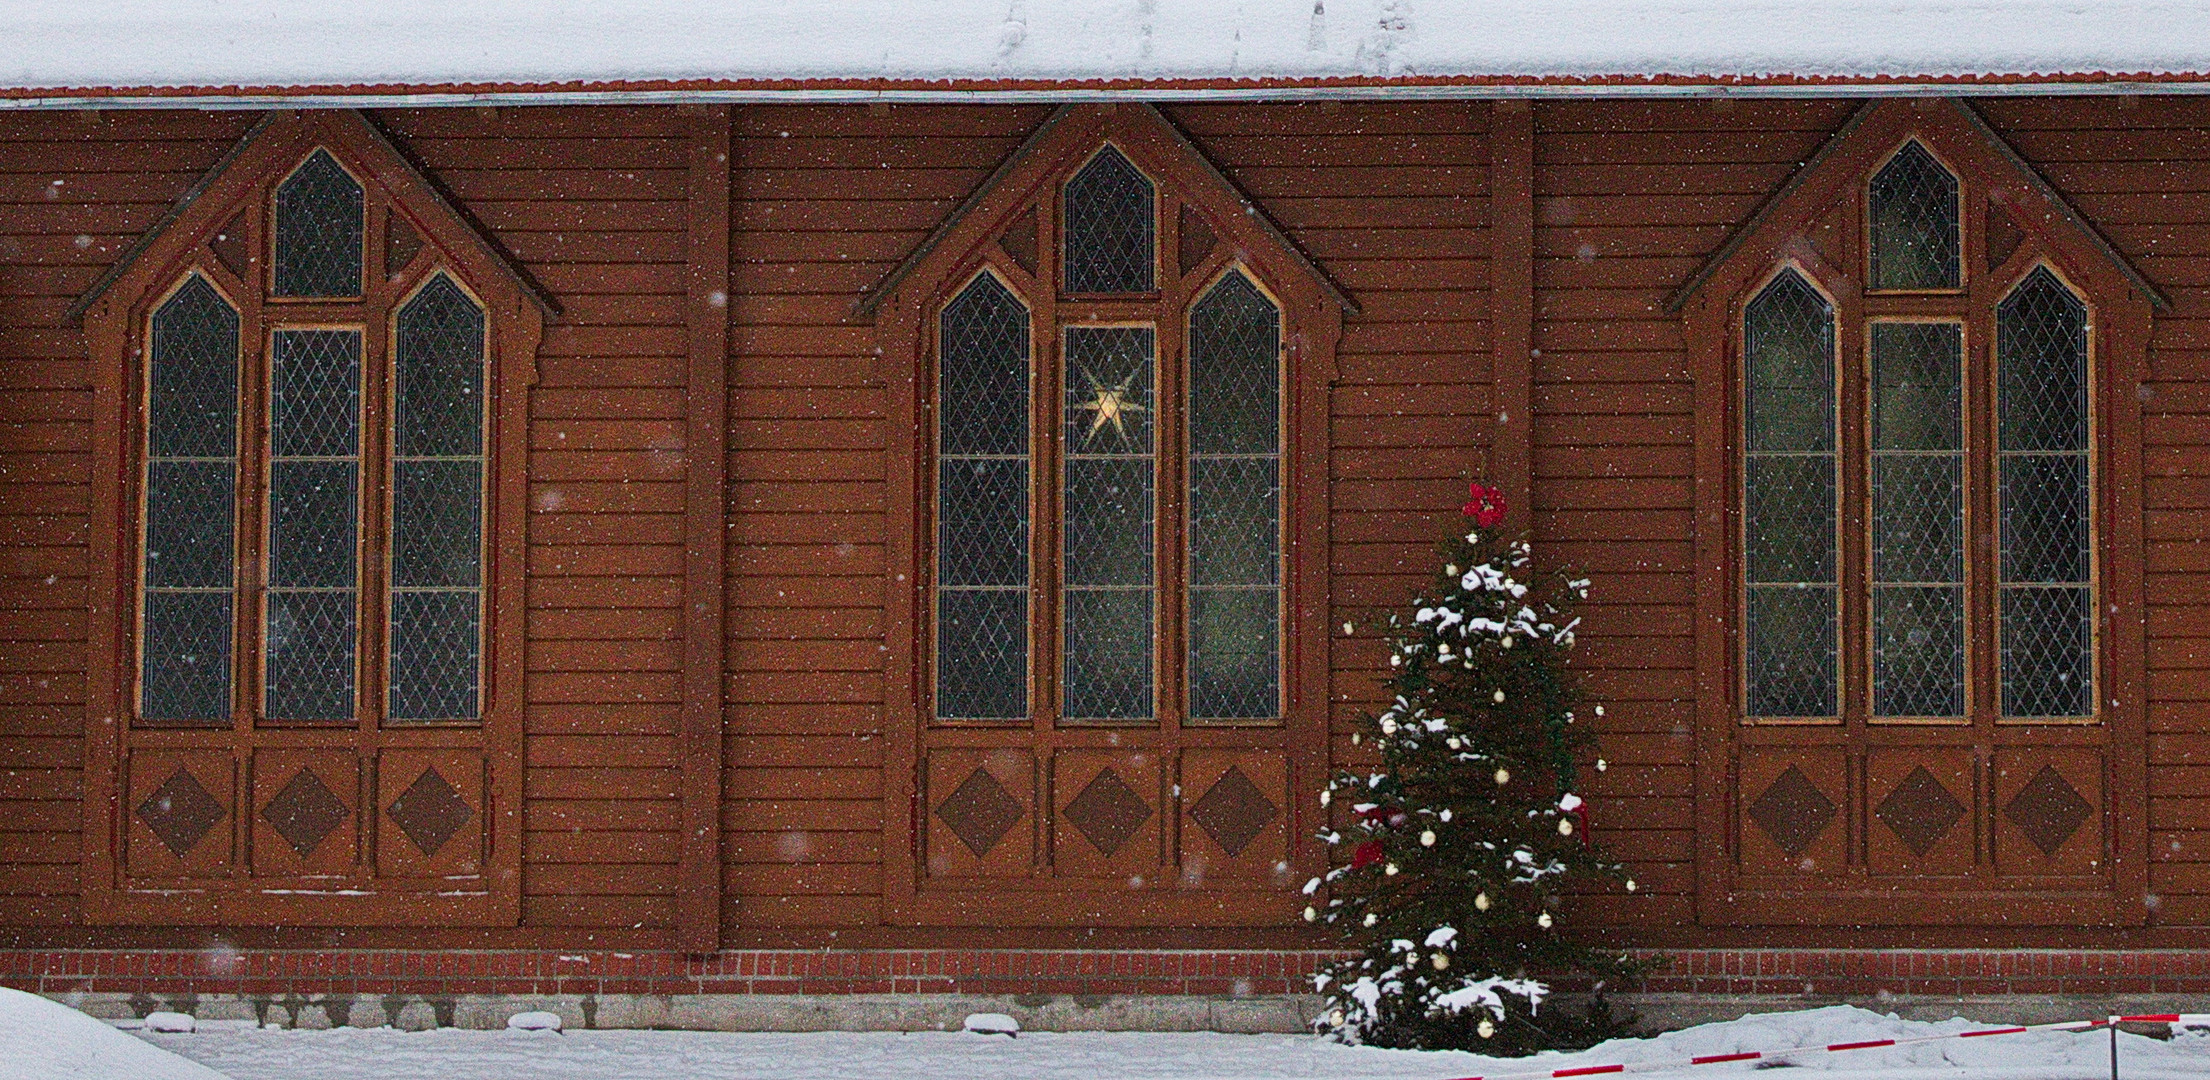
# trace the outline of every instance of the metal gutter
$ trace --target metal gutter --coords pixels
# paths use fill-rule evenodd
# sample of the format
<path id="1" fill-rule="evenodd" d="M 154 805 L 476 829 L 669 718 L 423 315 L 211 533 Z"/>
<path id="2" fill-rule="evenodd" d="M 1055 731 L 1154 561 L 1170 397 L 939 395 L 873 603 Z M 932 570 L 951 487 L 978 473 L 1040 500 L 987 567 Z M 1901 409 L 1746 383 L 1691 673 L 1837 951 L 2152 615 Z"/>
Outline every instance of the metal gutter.
<path id="1" fill-rule="evenodd" d="M 788 87 L 733 89 L 540 90 L 461 92 L 285 92 L 7 96 L 0 90 L 0 111 L 194 109 L 199 110 L 440 108 L 510 106 L 743 104 L 1062 104 L 1121 101 L 1162 102 L 1240 101 L 1244 102 L 1607 99 L 1847 99 L 1906 97 L 2032 97 L 2210 95 L 2210 81 L 2151 81 L 2052 81 L 2007 83 L 1971 81 L 1771 83 L 1549 83 L 1241 86 L 885 89 Z"/>

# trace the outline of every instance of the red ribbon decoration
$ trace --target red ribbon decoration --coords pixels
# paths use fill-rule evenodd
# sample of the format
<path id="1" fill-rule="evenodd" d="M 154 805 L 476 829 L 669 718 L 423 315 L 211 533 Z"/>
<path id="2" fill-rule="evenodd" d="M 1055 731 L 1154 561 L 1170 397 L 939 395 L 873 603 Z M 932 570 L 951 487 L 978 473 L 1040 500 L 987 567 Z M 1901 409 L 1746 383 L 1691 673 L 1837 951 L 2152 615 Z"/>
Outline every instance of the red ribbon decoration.
<path id="1" fill-rule="evenodd" d="M 1358 870 L 1382 861 L 1384 854 L 1383 846 L 1379 840 L 1368 840 L 1354 850 L 1351 864 L 1352 870 Z"/>
<path id="2" fill-rule="evenodd" d="M 1476 526 L 1484 529 L 1494 527 L 1504 519 L 1506 512 L 1506 502 L 1501 489 L 1474 481 L 1469 485 L 1471 500 L 1462 506 L 1462 512 L 1473 518 Z"/>

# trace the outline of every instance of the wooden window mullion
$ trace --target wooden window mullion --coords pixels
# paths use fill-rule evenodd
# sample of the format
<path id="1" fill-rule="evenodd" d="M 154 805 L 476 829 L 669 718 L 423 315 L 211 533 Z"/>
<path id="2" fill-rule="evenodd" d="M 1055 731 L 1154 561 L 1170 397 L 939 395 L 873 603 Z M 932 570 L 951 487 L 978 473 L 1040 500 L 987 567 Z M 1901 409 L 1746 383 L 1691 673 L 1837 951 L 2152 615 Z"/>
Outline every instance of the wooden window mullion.
<path id="1" fill-rule="evenodd" d="M 239 421 L 240 458 L 235 499 L 239 532 L 234 657 L 237 690 L 234 700 L 235 728 L 241 735 L 254 729 L 262 712 L 265 676 L 263 650 L 267 585 L 269 472 L 268 365 L 272 362 L 271 327 L 266 307 L 258 297 L 248 297 L 240 305 L 244 327 L 240 368 Z"/>
<path id="2" fill-rule="evenodd" d="M 388 709 L 388 622 L 391 539 L 390 523 L 392 483 L 391 407 L 394 377 L 393 322 L 398 312 L 394 284 L 379 273 L 367 277 L 368 311 L 364 324 L 362 375 L 360 503 L 356 652 L 358 696 L 355 725 L 364 733 L 382 728 Z M 389 216 L 380 203 L 372 202 L 368 248 L 376 250 Z"/>

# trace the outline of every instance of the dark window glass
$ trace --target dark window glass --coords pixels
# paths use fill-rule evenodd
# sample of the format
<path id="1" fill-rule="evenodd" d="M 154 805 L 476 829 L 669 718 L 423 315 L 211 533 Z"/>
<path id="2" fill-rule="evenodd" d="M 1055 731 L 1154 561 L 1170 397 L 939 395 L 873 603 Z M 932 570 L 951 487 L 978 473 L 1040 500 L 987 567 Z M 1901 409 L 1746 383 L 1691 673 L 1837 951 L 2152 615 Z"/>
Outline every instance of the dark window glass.
<path id="1" fill-rule="evenodd" d="M 1965 712 L 1965 617 L 1964 586 L 1962 328 L 1954 323 L 1875 323 L 1871 328 L 1872 437 L 1871 596 L 1873 715 L 1880 717 L 1962 717 Z"/>
<path id="2" fill-rule="evenodd" d="M 1011 720 L 1026 717 L 1028 672 L 1030 331 L 1028 310 L 992 275 L 977 276 L 942 312 L 939 326 L 937 511 L 936 716 L 948 719 Z"/>
<path id="3" fill-rule="evenodd" d="M 1916 141 L 1908 143 L 1873 177 L 1869 189 L 1871 286 L 1881 290 L 1948 289 L 1960 286 L 1959 188 L 1957 179 Z"/>
<path id="4" fill-rule="evenodd" d="M 358 330 L 278 330 L 272 335 L 270 365 L 267 593 L 265 611 L 265 716 L 270 720 L 337 721 L 353 718 L 357 639 L 359 424 L 362 335 Z"/>
<path id="5" fill-rule="evenodd" d="M 1140 293 L 1154 290 L 1156 211 L 1154 185 L 1118 151 L 1108 145 L 1066 183 L 1064 190 L 1063 289 L 1070 293 Z"/>
<path id="6" fill-rule="evenodd" d="M 361 296 L 364 227 L 364 190 L 327 151 L 318 149 L 278 187 L 275 198 L 273 293 L 280 297 L 315 298 Z"/>
<path id="7" fill-rule="evenodd" d="M 1778 277 L 1750 302 L 1744 314 L 1747 377 L 1745 398 L 1746 704 L 1749 716 L 1827 716 L 1837 713 L 1836 466 L 1834 325 L 1831 304 L 1792 269 Z"/>
<path id="8" fill-rule="evenodd" d="M 1064 608 L 1063 715 L 1072 722 L 1141 720 L 1153 717 L 1154 521 L 1155 334 L 1149 327 L 1067 328 L 1064 339 L 1063 572 Z"/>
<path id="9" fill-rule="evenodd" d="M 443 274 L 433 277 L 399 312 L 395 326 L 390 605 L 389 717 L 398 723 L 475 720 L 480 714 L 485 459 L 484 403 L 487 380 L 483 308 Z"/>
<path id="10" fill-rule="evenodd" d="M 1188 431 L 1189 445 L 1189 715 L 1193 720 L 1279 717 L 1280 469 L 1279 438 L 1280 318 L 1275 305 L 1241 272 L 1230 272 L 1198 302 L 1191 313 Z"/>
<path id="11" fill-rule="evenodd" d="M 2037 268 L 1997 307 L 1999 562 L 2002 714 L 2007 717 L 2086 717 L 2094 713 L 2093 659 L 2092 500 L 2088 366 L 2088 313 L 2083 303 L 2046 268 Z"/>
<path id="12" fill-rule="evenodd" d="M 204 278 L 194 274 L 152 316 L 148 358 L 144 533 L 141 573 L 143 596 L 139 718 L 152 723 L 222 723 L 231 713 L 232 588 L 235 553 L 234 514 L 240 320 L 237 312 Z"/>

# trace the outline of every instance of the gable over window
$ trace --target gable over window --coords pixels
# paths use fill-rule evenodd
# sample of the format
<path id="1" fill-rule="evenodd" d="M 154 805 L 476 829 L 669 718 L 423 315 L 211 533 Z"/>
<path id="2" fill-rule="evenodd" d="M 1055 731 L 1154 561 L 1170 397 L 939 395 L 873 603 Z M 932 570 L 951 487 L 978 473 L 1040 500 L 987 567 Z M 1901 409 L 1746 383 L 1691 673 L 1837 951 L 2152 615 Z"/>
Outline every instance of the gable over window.
<path id="1" fill-rule="evenodd" d="M 518 726 L 521 572 L 518 553 L 495 542 L 520 530 L 523 401 L 546 306 L 526 279 L 456 213 L 377 131 L 353 113 L 285 114 L 259 123 L 227 160 L 81 301 L 97 368 L 112 378 L 100 397 L 119 437 L 101 448 L 97 467 L 118 494 L 95 537 L 96 592 L 117 618 L 94 627 L 93 701 L 120 721 L 92 745 L 87 783 L 95 829 L 115 846 L 88 855 L 88 911 L 95 920 L 318 924 L 416 919 L 433 923 L 499 923 L 515 917 L 518 848 L 486 823 L 512 812 Z"/>
<path id="2" fill-rule="evenodd" d="M 861 304 L 876 319 L 888 364 L 911 365 L 913 396 L 894 400 L 919 435 L 909 457 L 893 465 L 920 523 L 892 559 L 914 568 L 912 593 L 893 622 L 892 725 L 915 749 L 911 788 L 924 811 L 913 832 L 888 841 L 911 849 L 914 874 L 888 884 L 892 920 L 928 920 L 934 910 L 994 910 L 1011 922 L 1049 921 L 1129 899 L 1201 923 L 1280 920 L 1292 911 L 1276 877 L 1304 852 L 1293 775 L 1322 741 L 1326 712 L 1324 484 L 1325 376 L 1346 298 L 1155 110 L 1067 108 L 1048 121 L 947 224 Z M 1220 891 L 1252 893 L 1250 902 L 1222 907 Z"/>
<path id="3" fill-rule="evenodd" d="M 2140 397 L 2149 314 L 2163 297 L 1968 107 L 1952 102 L 1867 104 L 1681 290 L 1697 381 L 1699 640 L 1699 742 L 1712 768 L 1698 770 L 1700 915 L 1707 922 L 1985 921 L 1991 904 L 2067 903 L 2067 916 L 2120 924 L 2141 920 L 2144 637 L 2141 630 Z"/>

